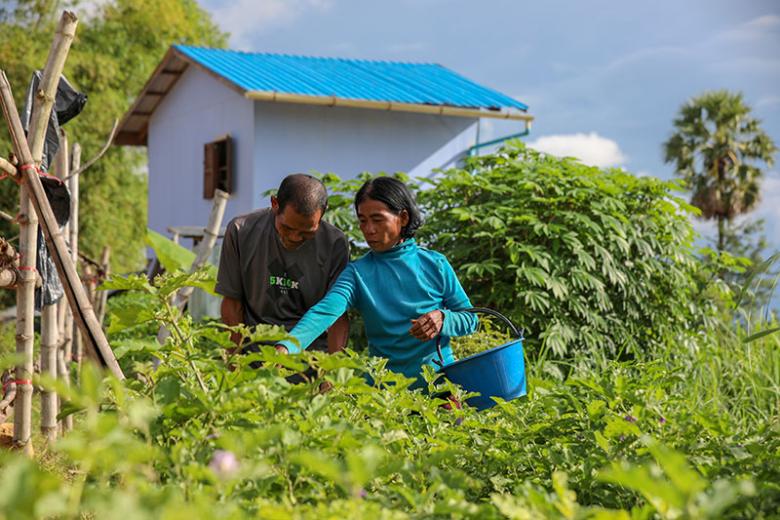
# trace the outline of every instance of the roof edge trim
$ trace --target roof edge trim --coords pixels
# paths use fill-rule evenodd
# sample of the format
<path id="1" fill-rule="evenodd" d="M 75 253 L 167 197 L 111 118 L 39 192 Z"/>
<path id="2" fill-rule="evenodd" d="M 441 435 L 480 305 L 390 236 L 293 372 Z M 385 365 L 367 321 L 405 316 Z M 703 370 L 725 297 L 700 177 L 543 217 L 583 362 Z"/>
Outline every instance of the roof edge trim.
<path id="1" fill-rule="evenodd" d="M 344 98 L 333 96 L 315 96 L 285 93 L 274 91 L 245 91 L 244 96 L 250 100 L 323 106 L 333 106 L 416 113 L 473 118 L 490 118 L 516 120 L 521 120 L 529 123 L 534 120 L 534 116 L 518 110 L 491 110 L 485 109 L 456 107 L 448 105 L 434 105 Z"/>

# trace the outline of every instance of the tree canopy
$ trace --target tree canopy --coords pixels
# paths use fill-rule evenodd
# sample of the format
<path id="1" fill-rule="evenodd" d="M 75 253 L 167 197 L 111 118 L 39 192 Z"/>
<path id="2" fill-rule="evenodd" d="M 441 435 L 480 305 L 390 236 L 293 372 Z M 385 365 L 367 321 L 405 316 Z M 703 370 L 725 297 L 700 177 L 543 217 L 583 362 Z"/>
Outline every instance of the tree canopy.
<path id="1" fill-rule="evenodd" d="M 99 5 L 78 1 L 58 2 L 51 0 L 23 0 L 14 2 L 3 2 L 0 8 L 0 61 L 10 80 L 18 106 L 21 110 L 26 89 L 33 71 L 43 68 L 57 21 L 63 9 L 73 10 L 80 17 L 79 26 L 63 73 L 77 89 L 89 96 L 84 112 L 64 126 L 71 143 L 78 142 L 82 147 L 82 162 L 94 156 L 104 144 L 115 119 L 121 118 L 139 92 L 170 45 L 177 43 L 222 47 L 226 46 L 227 34 L 219 29 L 205 10 L 192 0 L 113 0 Z M 103 158 L 82 175 L 80 191 L 80 249 L 95 258 L 105 244 L 113 250 L 112 267 L 116 273 L 140 268 L 143 264 L 146 221 L 147 187 L 144 149 L 112 147 Z M 3 181 L 0 185 L 0 209 L 13 214 L 18 210 L 18 192 L 15 183 Z M 4 221 L 0 223 L 0 235 L 10 238 L 18 233 L 16 226 Z M 0 150 L 11 150 L 6 130 L 2 124 Z"/>
<path id="2" fill-rule="evenodd" d="M 683 178 L 688 188 L 692 191 L 691 203 L 702 211 L 702 218 L 718 220 L 718 250 L 724 250 L 728 226 L 736 216 L 749 212 L 755 208 L 760 199 L 760 182 L 763 175 L 762 163 L 769 167 L 773 165 L 777 147 L 761 126 L 761 121 L 752 116 L 750 107 L 745 103 L 742 94 L 720 90 L 705 93 L 686 102 L 681 108 L 678 116 L 674 121 L 675 133 L 663 144 L 665 161 L 675 165 L 676 173 Z"/>

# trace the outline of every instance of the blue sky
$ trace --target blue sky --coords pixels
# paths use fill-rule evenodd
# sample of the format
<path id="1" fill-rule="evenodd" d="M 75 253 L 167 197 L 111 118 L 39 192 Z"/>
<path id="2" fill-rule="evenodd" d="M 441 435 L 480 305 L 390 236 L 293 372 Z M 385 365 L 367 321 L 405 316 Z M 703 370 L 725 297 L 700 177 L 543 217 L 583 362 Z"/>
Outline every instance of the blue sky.
<path id="1" fill-rule="evenodd" d="M 605 0 L 528 2 L 501 0 L 397 0 L 389 3 L 366 0 L 206 0 L 202 3 L 224 30 L 231 32 L 231 47 L 244 50 L 355 58 L 436 62 L 527 103 L 536 120 L 528 143 L 546 151 L 579 156 L 586 162 L 602 166 L 621 166 L 637 174 L 671 178 L 673 170 L 662 161 L 661 145 L 671 132 L 671 122 L 683 101 L 705 90 L 723 88 L 742 91 L 769 134 L 780 145 L 780 1 L 745 1 L 705 0 L 633 2 Z M 780 167 L 776 166 L 766 176 L 762 206 L 753 214 L 767 220 L 767 234 L 775 249 L 780 249 Z M 485 122 L 482 136 L 497 136 L 519 131 L 519 123 Z M 710 232 L 706 225 L 696 225 L 704 233 Z"/>

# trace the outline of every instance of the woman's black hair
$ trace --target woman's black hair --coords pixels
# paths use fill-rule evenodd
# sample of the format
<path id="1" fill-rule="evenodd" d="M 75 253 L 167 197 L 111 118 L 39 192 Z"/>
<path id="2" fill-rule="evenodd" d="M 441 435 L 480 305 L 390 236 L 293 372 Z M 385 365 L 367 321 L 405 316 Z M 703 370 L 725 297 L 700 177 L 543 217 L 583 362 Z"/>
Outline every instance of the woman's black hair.
<path id="1" fill-rule="evenodd" d="M 376 177 L 365 182 L 355 196 L 354 205 L 356 213 L 360 204 L 367 199 L 371 199 L 384 203 L 393 214 L 400 215 L 405 209 L 409 217 L 409 223 L 401 229 L 401 237 L 405 239 L 414 237 L 417 230 L 422 225 L 422 216 L 412 193 L 404 183 L 392 177 Z"/>

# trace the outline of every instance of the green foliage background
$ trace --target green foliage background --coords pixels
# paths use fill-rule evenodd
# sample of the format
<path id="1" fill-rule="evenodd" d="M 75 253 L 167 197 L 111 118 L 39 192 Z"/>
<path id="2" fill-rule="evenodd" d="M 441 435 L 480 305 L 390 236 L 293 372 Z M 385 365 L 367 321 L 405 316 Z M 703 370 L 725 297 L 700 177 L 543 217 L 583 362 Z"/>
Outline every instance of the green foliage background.
<path id="1" fill-rule="evenodd" d="M 44 467 L 18 454 L 0 455 L 0 479 L 16 484 L 0 490 L 0 517 L 104 517 L 121 510 L 137 518 L 542 518 L 587 519 L 773 518 L 780 505 L 780 431 L 780 334 L 776 323 L 731 319 L 744 294 L 733 292 L 720 278 L 737 264 L 727 256 L 715 255 L 717 262 L 696 259 L 689 245 L 691 230 L 682 203 L 672 203 L 671 185 L 540 156 L 516 144 L 458 170 L 446 171 L 420 199 L 429 216 L 424 237 L 458 264 L 469 291 L 529 324 L 527 367 L 529 395 L 480 412 L 470 408 L 447 410 L 431 394 L 447 388 L 463 403 L 469 395 L 426 369 L 427 389 L 410 391 L 411 380 L 385 370 L 385 360 L 359 353 L 282 355 L 270 347 L 252 355 L 234 355 L 230 334 L 237 331 L 249 341 L 278 341 L 287 334 L 279 327 L 226 327 L 217 321 L 195 321 L 172 306 L 171 295 L 184 286 L 209 287 L 215 283 L 213 269 L 187 273 L 193 254 L 153 233 L 148 239 L 168 265 L 168 272 L 151 282 L 144 276 L 116 277 L 103 288 L 128 291 L 110 302 L 109 340 L 128 379 L 121 383 L 86 364 L 78 388 L 42 378 L 36 383 L 53 388 L 63 397 L 63 413 L 75 414 L 76 429 L 44 451 Z M 543 328 L 562 315 L 574 330 L 582 330 L 590 321 L 567 310 L 602 299 L 612 306 L 588 309 L 595 316 L 612 317 L 599 335 L 615 331 L 613 342 L 588 343 L 588 335 L 577 335 L 556 351 Z M 603 284 L 602 291 L 573 288 L 561 299 L 546 277 L 570 280 L 554 266 L 583 271 Z M 350 226 L 350 194 L 361 180 L 342 182 L 332 176 L 326 179 L 335 189 L 330 218 Z M 460 357 L 504 339 L 493 326 L 455 346 Z M 512 296 L 534 289 L 556 306 L 539 310 Z M 684 301 L 667 303 L 652 286 L 629 291 L 615 272 L 636 284 L 651 284 Z M 643 312 L 616 322 L 629 296 Z M 309 365 L 315 374 L 299 385 L 285 379 Z M 574 209 L 594 223 L 565 226 Z M 513 242 L 538 249 L 501 257 Z M 162 346 L 155 340 L 161 325 L 171 333 Z M 658 328 L 655 335 L 642 332 L 645 321 Z M 501 262 L 489 275 L 478 266 Z M 631 246 L 652 248 L 653 253 L 632 252 Z M 538 268 L 540 280 L 523 272 Z M 354 224 L 347 231 L 357 241 Z"/>
<path id="2" fill-rule="evenodd" d="M 697 260 L 689 218 L 697 210 L 675 195 L 681 190 L 678 184 L 648 177 L 638 177 L 621 170 L 603 170 L 584 165 L 572 159 L 560 159 L 527 149 L 520 141 L 508 144 L 496 154 L 470 159 L 464 168 L 447 170 L 432 179 L 420 180 L 415 189 L 426 220 L 418 233 L 418 242 L 446 255 L 474 305 L 491 307 L 509 316 L 527 331 L 527 347 L 535 356 L 565 358 L 579 351 L 610 358 L 632 356 L 661 349 L 669 342 L 688 343 L 698 327 L 708 325 L 717 311 L 707 282 L 712 272 Z M 346 230 L 353 243 L 353 254 L 364 253 L 352 203 L 353 195 L 367 177 L 345 181 L 332 174 L 322 176 L 332 194 L 326 218 Z"/>
<path id="3" fill-rule="evenodd" d="M 218 29 L 207 12 L 192 0 L 115 0 L 98 4 L 75 1 L 24 0 L 2 2 L 0 9 L 0 64 L 9 77 L 19 110 L 23 108 L 23 98 L 33 70 L 43 68 L 62 8 L 74 10 L 80 19 L 75 39 L 63 72 L 74 86 L 88 95 L 88 102 L 80 115 L 64 126 L 71 144 L 78 142 L 82 147 L 82 164 L 95 155 L 105 143 L 115 118 L 120 118 L 129 107 L 170 45 L 180 43 L 225 47 L 227 35 Z M 96 259 L 105 244 L 112 248 L 112 269 L 116 272 L 129 272 L 143 267 L 147 204 L 146 158 L 145 149 L 112 146 L 105 156 L 82 176 L 80 188 L 80 249 Z M 0 182 L 0 209 L 12 214 L 18 210 L 18 190 L 14 182 Z M 0 236 L 10 238 L 18 235 L 18 227 L 0 220 Z M 0 153 L 7 154 L 11 147 L 4 124 L 0 132 Z"/>

